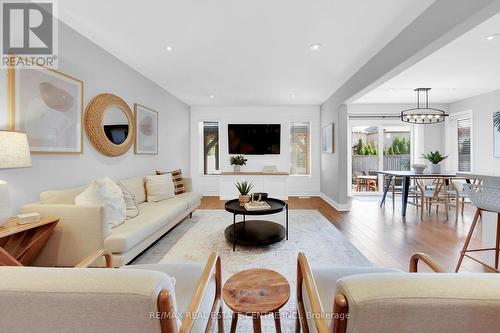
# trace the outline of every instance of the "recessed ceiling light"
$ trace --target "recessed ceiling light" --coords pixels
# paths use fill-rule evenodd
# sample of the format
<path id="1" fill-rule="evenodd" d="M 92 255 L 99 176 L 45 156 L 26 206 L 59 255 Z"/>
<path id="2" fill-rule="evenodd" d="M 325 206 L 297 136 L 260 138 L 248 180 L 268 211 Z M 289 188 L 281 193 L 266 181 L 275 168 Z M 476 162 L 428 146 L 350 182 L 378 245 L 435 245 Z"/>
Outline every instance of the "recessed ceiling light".
<path id="1" fill-rule="evenodd" d="M 293 100 L 296 96 L 295 94 L 291 94 L 290 96 Z"/>
<path id="2" fill-rule="evenodd" d="M 489 41 L 492 41 L 498 38 L 499 36 L 500 38 L 500 34 L 492 34 L 488 36 L 485 39 Z"/>
<path id="3" fill-rule="evenodd" d="M 212 99 L 216 96 L 212 94 L 213 95 L 208 96 Z"/>
<path id="4" fill-rule="evenodd" d="M 319 43 L 314 43 L 310 45 L 310 50 L 313 51 L 317 51 L 323 46 Z"/>
<path id="5" fill-rule="evenodd" d="M 166 49 L 169 53 L 170 52 L 173 50 L 171 46 L 167 46 Z"/>

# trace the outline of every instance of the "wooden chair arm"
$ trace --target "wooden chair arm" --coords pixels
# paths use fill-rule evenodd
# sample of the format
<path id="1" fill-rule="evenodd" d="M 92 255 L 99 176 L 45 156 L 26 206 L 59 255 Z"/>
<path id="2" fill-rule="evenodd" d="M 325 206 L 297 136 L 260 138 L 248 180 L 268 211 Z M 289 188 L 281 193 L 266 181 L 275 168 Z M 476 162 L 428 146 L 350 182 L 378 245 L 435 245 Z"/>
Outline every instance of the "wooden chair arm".
<path id="1" fill-rule="evenodd" d="M 438 273 L 445 273 L 446 271 L 430 257 L 427 255 L 423 253 L 417 253 L 413 254 L 410 260 L 409 272 L 412 273 L 416 273 L 418 270 L 418 262 L 421 260 L 435 272 Z"/>
<path id="2" fill-rule="evenodd" d="M 302 252 L 298 254 L 297 267 L 298 272 L 297 291 L 297 298 L 301 304 L 299 306 L 299 311 L 306 311 L 303 307 L 302 292 L 302 282 L 305 286 L 307 295 L 311 308 L 317 332 L 320 333 L 330 333 L 329 324 L 321 302 L 316 284 L 306 256 Z M 301 319 L 305 320 L 307 314 L 304 313 L 300 314 Z"/>
<path id="3" fill-rule="evenodd" d="M 206 331 L 211 332 L 211 328 L 214 316 L 212 314 L 220 307 L 222 283 L 221 278 L 221 263 L 220 258 L 217 252 L 212 252 L 206 264 L 200 279 L 199 280 L 195 293 L 187 310 L 186 315 L 182 323 L 179 333 L 190 333 L 193 326 L 200 308 L 202 300 L 213 273 L 215 272 L 215 276 L 216 290 L 214 302 L 212 308 L 209 322 L 208 322 Z"/>
<path id="4" fill-rule="evenodd" d="M 75 268 L 85 268 L 87 267 L 100 257 L 102 256 L 105 258 L 106 264 L 106 268 L 112 268 L 112 253 L 106 250 L 102 249 L 95 251 L 80 262 L 80 263 L 75 266 Z"/>

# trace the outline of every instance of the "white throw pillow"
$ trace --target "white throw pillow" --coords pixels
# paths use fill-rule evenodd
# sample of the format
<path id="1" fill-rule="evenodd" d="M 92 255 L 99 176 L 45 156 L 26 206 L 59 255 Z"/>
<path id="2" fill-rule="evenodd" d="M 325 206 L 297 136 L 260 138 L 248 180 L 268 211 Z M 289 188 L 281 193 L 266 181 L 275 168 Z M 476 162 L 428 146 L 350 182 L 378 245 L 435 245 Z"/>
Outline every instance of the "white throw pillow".
<path id="1" fill-rule="evenodd" d="M 147 202 L 155 202 L 175 197 L 175 190 L 171 174 L 165 174 L 161 175 L 147 176 L 145 177 L 146 181 L 146 186 Z"/>
<path id="2" fill-rule="evenodd" d="M 75 204 L 82 206 L 102 206 L 104 211 L 104 220 L 111 230 L 112 229 L 124 223 L 126 216 L 126 206 L 121 188 L 113 181 L 110 178 L 106 177 L 105 178 L 93 181 L 82 193 L 75 198 Z"/>

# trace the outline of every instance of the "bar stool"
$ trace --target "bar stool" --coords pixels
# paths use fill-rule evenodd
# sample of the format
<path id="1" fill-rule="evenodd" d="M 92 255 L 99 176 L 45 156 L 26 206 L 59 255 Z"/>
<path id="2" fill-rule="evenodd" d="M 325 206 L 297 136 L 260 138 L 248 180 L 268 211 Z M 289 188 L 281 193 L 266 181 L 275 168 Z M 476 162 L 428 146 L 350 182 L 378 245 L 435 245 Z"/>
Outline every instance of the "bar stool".
<path id="1" fill-rule="evenodd" d="M 464 258 L 467 257 L 500 274 L 499 268 L 500 240 L 500 188 L 469 184 L 464 184 L 463 187 L 473 205 L 477 207 L 475 215 L 468 234 L 465 241 L 461 254 L 456 267 L 455 272 L 458 272 Z M 496 242 L 494 248 L 490 248 L 468 249 L 469 244 L 473 235 L 476 225 L 483 211 L 497 213 L 497 219 Z M 468 254 L 470 252 L 480 252 L 483 251 L 495 251 L 495 268 L 478 259 Z"/>

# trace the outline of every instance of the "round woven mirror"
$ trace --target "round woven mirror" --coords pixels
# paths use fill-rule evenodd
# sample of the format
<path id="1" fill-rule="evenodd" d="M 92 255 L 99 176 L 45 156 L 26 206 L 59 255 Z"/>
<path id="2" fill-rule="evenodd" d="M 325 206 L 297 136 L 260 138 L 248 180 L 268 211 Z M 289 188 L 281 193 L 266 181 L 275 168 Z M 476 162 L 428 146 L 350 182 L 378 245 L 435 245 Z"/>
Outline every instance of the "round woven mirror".
<path id="1" fill-rule="evenodd" d="M 85 113 L 85 127 L 88 138 L 96 149 L 103 154 L 107 156 L 119 156 L 125 154 L 133 145 L 135 133 L 135 123 L 133 114 L 125 101 L 116 95 L 104 93 L 96 96 L 88 103 Z"/>

